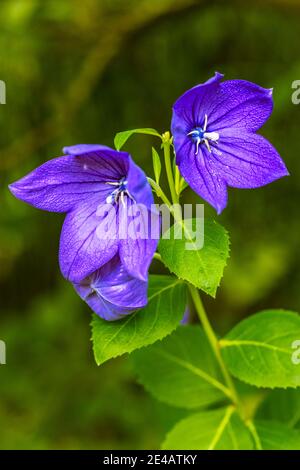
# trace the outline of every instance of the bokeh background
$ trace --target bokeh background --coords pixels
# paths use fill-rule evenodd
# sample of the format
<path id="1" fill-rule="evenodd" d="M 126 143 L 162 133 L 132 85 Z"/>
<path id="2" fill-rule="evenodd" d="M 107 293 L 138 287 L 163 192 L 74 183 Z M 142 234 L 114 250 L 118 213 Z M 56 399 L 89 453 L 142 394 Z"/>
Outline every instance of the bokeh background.
<path id="1" fill-rule="evenodd" d="M 59 235 L 63 216 L 39 211 L 13 198 L 6 188 L 8 184 L 51 157 L 60 155 L 62 146 L 80 143 L 102 143 L 110 146 L 117 131 L 138 127 L 155 127 L 161 132 L 169 129 L 172 103 L 186 89 L 209 78 L 217 70 L 226 74 L 226 78 L 243 78 L 274 89 L 275 109 L 272 117 L 261 132 L 273 142 L 287 163 L 291 176 L 266 187 L 253 191 L 230 190 L 230 204 L 219 219 L 231 233 L 231 258 L 216 300 L 204 298 L 212 321 L 220 333 L 248 314 L 270 307 L 300 310 L 299 229 L 300 166 L 299 143 L 300 106 L 291 104 L 292 82 L 300 78 L 299 28 L 300 24 L 300 2 L 296 0 L 226 1 L 153 0 L 0 0 L 0 78 L 7 84 L 7 104 L 0 106 L 0 337 L 7 345 L 7 365 L 0 366 L 0 449 L 157 448 L 165 432 L 182 412 L 169 409 L 153 401 L 136 382 L 129 362 L 121 358 L 98 368 L 94 362 L 90 338 L 90 311 L 60 274 L 57 259 Z M 127 146 L 138 163 L 151 174 L 151 137 L 136 136 Z M 200 201 L 188 190 L 184 197 L 186 201 Z M 206 214 L 215 215 L 206 205 Z M 153 271 L 158 272 L 160 266 L 154 265 Z"/>

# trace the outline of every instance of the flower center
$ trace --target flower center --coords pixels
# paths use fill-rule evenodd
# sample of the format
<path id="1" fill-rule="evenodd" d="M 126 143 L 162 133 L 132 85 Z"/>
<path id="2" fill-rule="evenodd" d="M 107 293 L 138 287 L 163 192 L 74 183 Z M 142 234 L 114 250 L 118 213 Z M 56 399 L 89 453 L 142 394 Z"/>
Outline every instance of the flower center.
<path id="1" fill-rule="evenodd" d="M 118 182 L 107 182 L 106 184 L 113 186 L 115 188 L 109 195 L 106 199 L 106 204 L 111 204 L 118 203 L 120 199 L 122 203 L 125 208 L 125 196 L 127 196 L 135 202 L 134 198 L 132 197 L 127 188 L 128 183 L 125 177 L 124 177 Z"/>
<path id="2" fill-rule="evenodd" d="M 189 134 L 190 135 L 193 142 L 197 142 L 198 139 L 202 140 L 204 137 L 205 132 L 203 128 L 199 127 L 194 128 Z"/>
<path id="3" fill-rule="evenodd" d="M 187 135 L 190 136 L 191 140 L 196 144 L 196 148 L 195 155 L 197 155 L 199 150 L 199 146 L 202 142 L 203 143 L 205 144 L 209 152 L 211 153 L 210 141 L 211 142 L 217 143 L 217 142 L 219 138 L 219 133 L 215 132 L 207 132 L 207 129 L 208 119 L 206 114 L 203 127 L 196 127 L 190 131 Z"/>

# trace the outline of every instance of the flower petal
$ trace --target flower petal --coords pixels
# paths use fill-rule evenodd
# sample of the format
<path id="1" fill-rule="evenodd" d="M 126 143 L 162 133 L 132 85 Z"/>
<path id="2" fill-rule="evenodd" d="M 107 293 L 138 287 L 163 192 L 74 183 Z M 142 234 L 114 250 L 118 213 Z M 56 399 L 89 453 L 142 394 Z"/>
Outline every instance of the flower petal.
<path id="1" fill-rule="evenodd" d="M 112 181 L 119 180 L 127 175 L 129 167 L 129 163 L 130 157 L 128 153 L 112 149 L 109 147 L 97 144 L 77 144 L 77 145 L 65 147 L 63 149 L 64 153 L 79 157 L 88 157 L 93 158 L 98 171 L 98 175 L 106 181 Z"/>
<path id="2" fill-rule="evenodd" d="M 107 263 L 99 270 L 99 274 L 92 284 L 99 289 L 103 298 L 115 305 L 121 307 L 133 309 L 141 308 L 147 304 L 147 282 L 141 281 L 133 277 L 127 272 L 118 255 L 116 255 L 111 261 Z"/>
<path id="3" fill-rule="evenodd" d="M 159 215 L 157 211 L 148 209 L 146 205 L 136 204 L 130 199 L 126 198 L 124 207 L 123 205 L 119 205 L 119 221 L 120 231 L 119 252 L 121 261 L 129 273 L 133 276 L 143 281 L 147 280 L 149 267 L 158 244 L 160 227 Z"/>
<path id="4" fill-rule="evenodd" d="M 206 116 L 207 114 L 208 122 L 207 132 L 217 132 L 222 129 L 235 127 L 244 129 L 255 132 L 265 123 L 272 113 L 273 107 L 272 89 L 266 89 L 248 81 L 242 80 L 228 80 L 220 83 L 223 76 L 217 73 L 214 77 L 207 82 L 199 85 L 189 90 L 180 97 L 173 106 L 172 133 L 175 139 L 180 137 L 177 134 L 185 135 L 197 126 L 202 127 Z M 183 142 L 177 141 L 177 146 L 180 146 Z"/>
<path id="5" fill-rule="evenodd" d="M 93 153 L 97 151 L 106 150 L 111 150 L 109 147 L 98 144 L 75 144 L 77 145 L 69 146 L 65 146 L 63 149 L 63 153 L 65 154 L 77 156 L 82 155 L 88 153 Z"/>
<path id="6" fill-rule="evenodd" d="M 260 187 L 289 174 L 287 168 L 276 150 L 265 138 L 260 135 L 245 132 L 241 130 L 231 129 L 227 129 L 220 132 L 220 137 L 217 148 L 217 152 L 213 147 L 211 157 L 213 171 L 226 181 L 229 186 L 240 188 L 255 188 Z"/>
<path id="7" fill-rule="evenodd" d="M 206 82 L 192 88 L 179 97 L 173 106 L 173 115 L 171 127 L 173 136 L 175 137 L 177 133 L 183 131 L 185 135 L 194 127 L 203 123 L 205 115 L 212 102 L 215 98 L 216 93 L 219 87 L 223 75 L 217 72 L 216 72 L 214 77 L 213 77 Z"/>
<path id="8" fill-rule="evenodd" d="M 135 201 L 146 206 L 151 210 L 151 205 L 154 204 L 154 200 L 152 190 L 150 185 L 145 174 L 142 169 L 135 164 L 131 158 L 129 161 L 129 168 L 127 178 L 127 187 L 128 191 Z"/>
<path id="9" fill-rule="evenodd" d="M 87 202 L 81 204 L 67 215 L 63 225 L 60 242 L 59 259 L 62 274 L 68 279 L 73 282 L 78 282 L 102 266 L 112 258 L 116 253 L 118 249 L 118 245 L 116 221 L 116 214 L 113 206 L 100 204 L 98 198 L 95 196 Z"/>
<path id="10" fill-rule="evenodd" d="M 83 285 L 73 283 L 75 289 L 80 296 L 89 306 L 96 314 L 105 320 L 109 321 L 113 321 L 117 320 L 121 318 L 125 315 L 132 313 L 133 309 L 116 306 L 106 300 L 100 295 L 96 292 L 91 289 L 90 285 L 83 286 Z"/>
<path id="11" fill-rule="evenodd" d="M 221 174 L 218 174 L 212 164 L 212 159 L 206 148 L 202 145 L 199 146 L 198 154 L 195 156 L 195 146 L 187 137 L 184 144 L 180 148 L 176 154 L 176 160 L 182 175 L 191 188 L 204 199 L 215 208 L 218 214 L 227 206 L 227 191 L 225 182 Z"/>
<path id="12" fill-rule="evenodd" d="M 132 277 L 127 273 L 124 267 L 121 263 L 118 254 L 114 258 L 90 276 L 74 286 L 78 293 L 92 309 L 97 314 L 104 319 L 110 321 L 119 319 L 137 309 L 144 307 L 147 303 L 147 283 Z"/>
<path id="13" fill-rule="evenodd" d="M 208 126 L 207 130 L 215 132 L 225 128 L 242 128 L 254 132 L 258 130 L 266 121 L 271 115 L 273 107 L 272 89 L 265 89 L 254 83 L 243 80 L 228 80 L 220 83 L 217 92 L 210 104 L 205 111 L 208 117 Z"/>
<path id="14" fill-rule="evenodd" d="M 99 199 L 104 199 L 111 189 L 105 183 L 108 181 L 118 181 L 127 174 L 129 162 L 129 155 L 124 152 L 118 152 L 103 146 L 78 145 L 78 146 L 68 147 L 64 149 L 69 155 L 56 158 L 45 163 L 24 177 L 9 186 L 12 193 L 18 198 L 38 208 L 49 211 L 58 212 L 65 212 L 70 210 L 75 207 L 79 203 L 88 199 L 89 197 L 99 193 Z"/>

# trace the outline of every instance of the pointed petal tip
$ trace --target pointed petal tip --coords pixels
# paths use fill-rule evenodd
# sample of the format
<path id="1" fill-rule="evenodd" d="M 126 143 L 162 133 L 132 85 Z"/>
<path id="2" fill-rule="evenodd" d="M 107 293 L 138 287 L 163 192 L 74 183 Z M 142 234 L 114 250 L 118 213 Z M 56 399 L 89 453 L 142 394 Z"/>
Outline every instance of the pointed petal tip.
<path id="1" fill-rule="evenodd" d="M 14 187 L 14 183 L 10 183 L 8 186 L 9 191 L 13 193 Z"/>
<path id="2" fill-rule="evenodd" d="M 224 77 L 224 74 L 221 73 L 217 71 L 215 71 L 215 74 L 205 82 L 202 84 L 200 85 L 207 85 L 212 84 L 216 82 L 220 82 Z"/>
<path id="3" fill-rule="evenodd" d="M 281 160 L 281 167 L 279 171 L 278 170 L 277 179 L 278 179 L 289 176 L 291 176 L 291 175 L 283 160 Z"/>
<path id="4" fill-rule="evenodd" d="M 220 215 L 226 207 L 227 206 L 227 202 L 224 206 L 224 204 L 219 205 L 221 204 L 216 204 L 215 207 L 214 207 L 217 213 L 217 215 Z"/>
<path id="5" fill-rule="evenodd" d="M 226 195 L 224 199 L 222 200 L 215 200 L 213 204 L 212 204 L 215 209 L 217 213 L 217 215 L 220 215 L 227 206 L 228 200 L 228 196 L 227 187 L 226 190 Z"/>
<path id="6" fill-rule="evenodd" d="M 18 197 L 17 194 L 19 190 L 17 183 L 18 182 L 15 182 L 10 184 L 9 183 L 8 188 L 10 192 L 13 196 Z"/>
<path id="7" fill-rule="evenodd" d="M 284 169 L 283 173 L 281 177 L 290 177 L 291 175 L 287 168 L 285 168 L 285 171 Z"/>
<path id="8" fill-rule="evenodd" d="M 223 79 L 225 75 L 217 71 L 215 71 L 215 75 L 214 77 L 215 79 L 219 79 L 219 80 Z"/>

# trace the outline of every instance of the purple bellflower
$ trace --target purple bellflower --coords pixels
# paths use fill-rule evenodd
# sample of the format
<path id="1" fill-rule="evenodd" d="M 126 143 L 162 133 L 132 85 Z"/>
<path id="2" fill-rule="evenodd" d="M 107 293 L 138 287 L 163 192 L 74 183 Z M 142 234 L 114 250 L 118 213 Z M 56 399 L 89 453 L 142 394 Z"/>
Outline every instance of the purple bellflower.
<path id="1" fill-rule="evenodd" d="M 107 225 L 112 225 L 113 219 L 106 223 L 108 210 L 100 210 L 111 206 L 115 215 L 117 229 L 128 223 L 127 211 L 139 204 L 145 208 L 141 217 L 141 224 L 147 223 L 152 209 L 153 199 L 151 188 L 144 173 L 133 161 L 128 153 L 118 151 L 99 145 L 87 145 L 83 144 L 63 148 L 65 155 L 48 161 L 21 179 L 10 185 L 11 192 L 18 198 L 40 209 L 55 212 L 67 212 L 61 234 L 59 255 L 60 267 L 63 275 L 72 282 L 77 283 L 98 270 L 118 254 L 127 274 L 143 281 L 147 280 L 148 269 L 158 242 L 154 237 L 129 236 L 119 237 L 119 231 L 107 230 Z"/>
<path id="2" fill-rule="evenodd" d="M 253 83 L 242 80 L 232 80 L 221 82 L 223 75 L 217 73 L 210 80 L 189 90 L 180 97 L 173 106 L 173 114 L 171 127 L 176 155 L 176 161 L 182 175 L 193 190 L 209 203 L 220 213 L 227 206 L 227 187 L 244 188 L 255 188 L 263 186 L 288 174 L 287 168 L 274 148 L 267 140 L 256 132 L 266 121 L 272 113 L 273 105 L 272 90 L 263 88 Z"/>
<path id="3" fill-rule="evenodd" d="M 147 303 L 147 282 L 135 278 L 129 275 L 120 261 L 119 256 L 115 255 L 111 260 L 99 269 L 78 283 L 74 283 L 74 287 L 79 295 L 90 307 L 94 312 L 105 320 L 112 321 L 120 319 L 138 309 L 144 307 Z"/>

